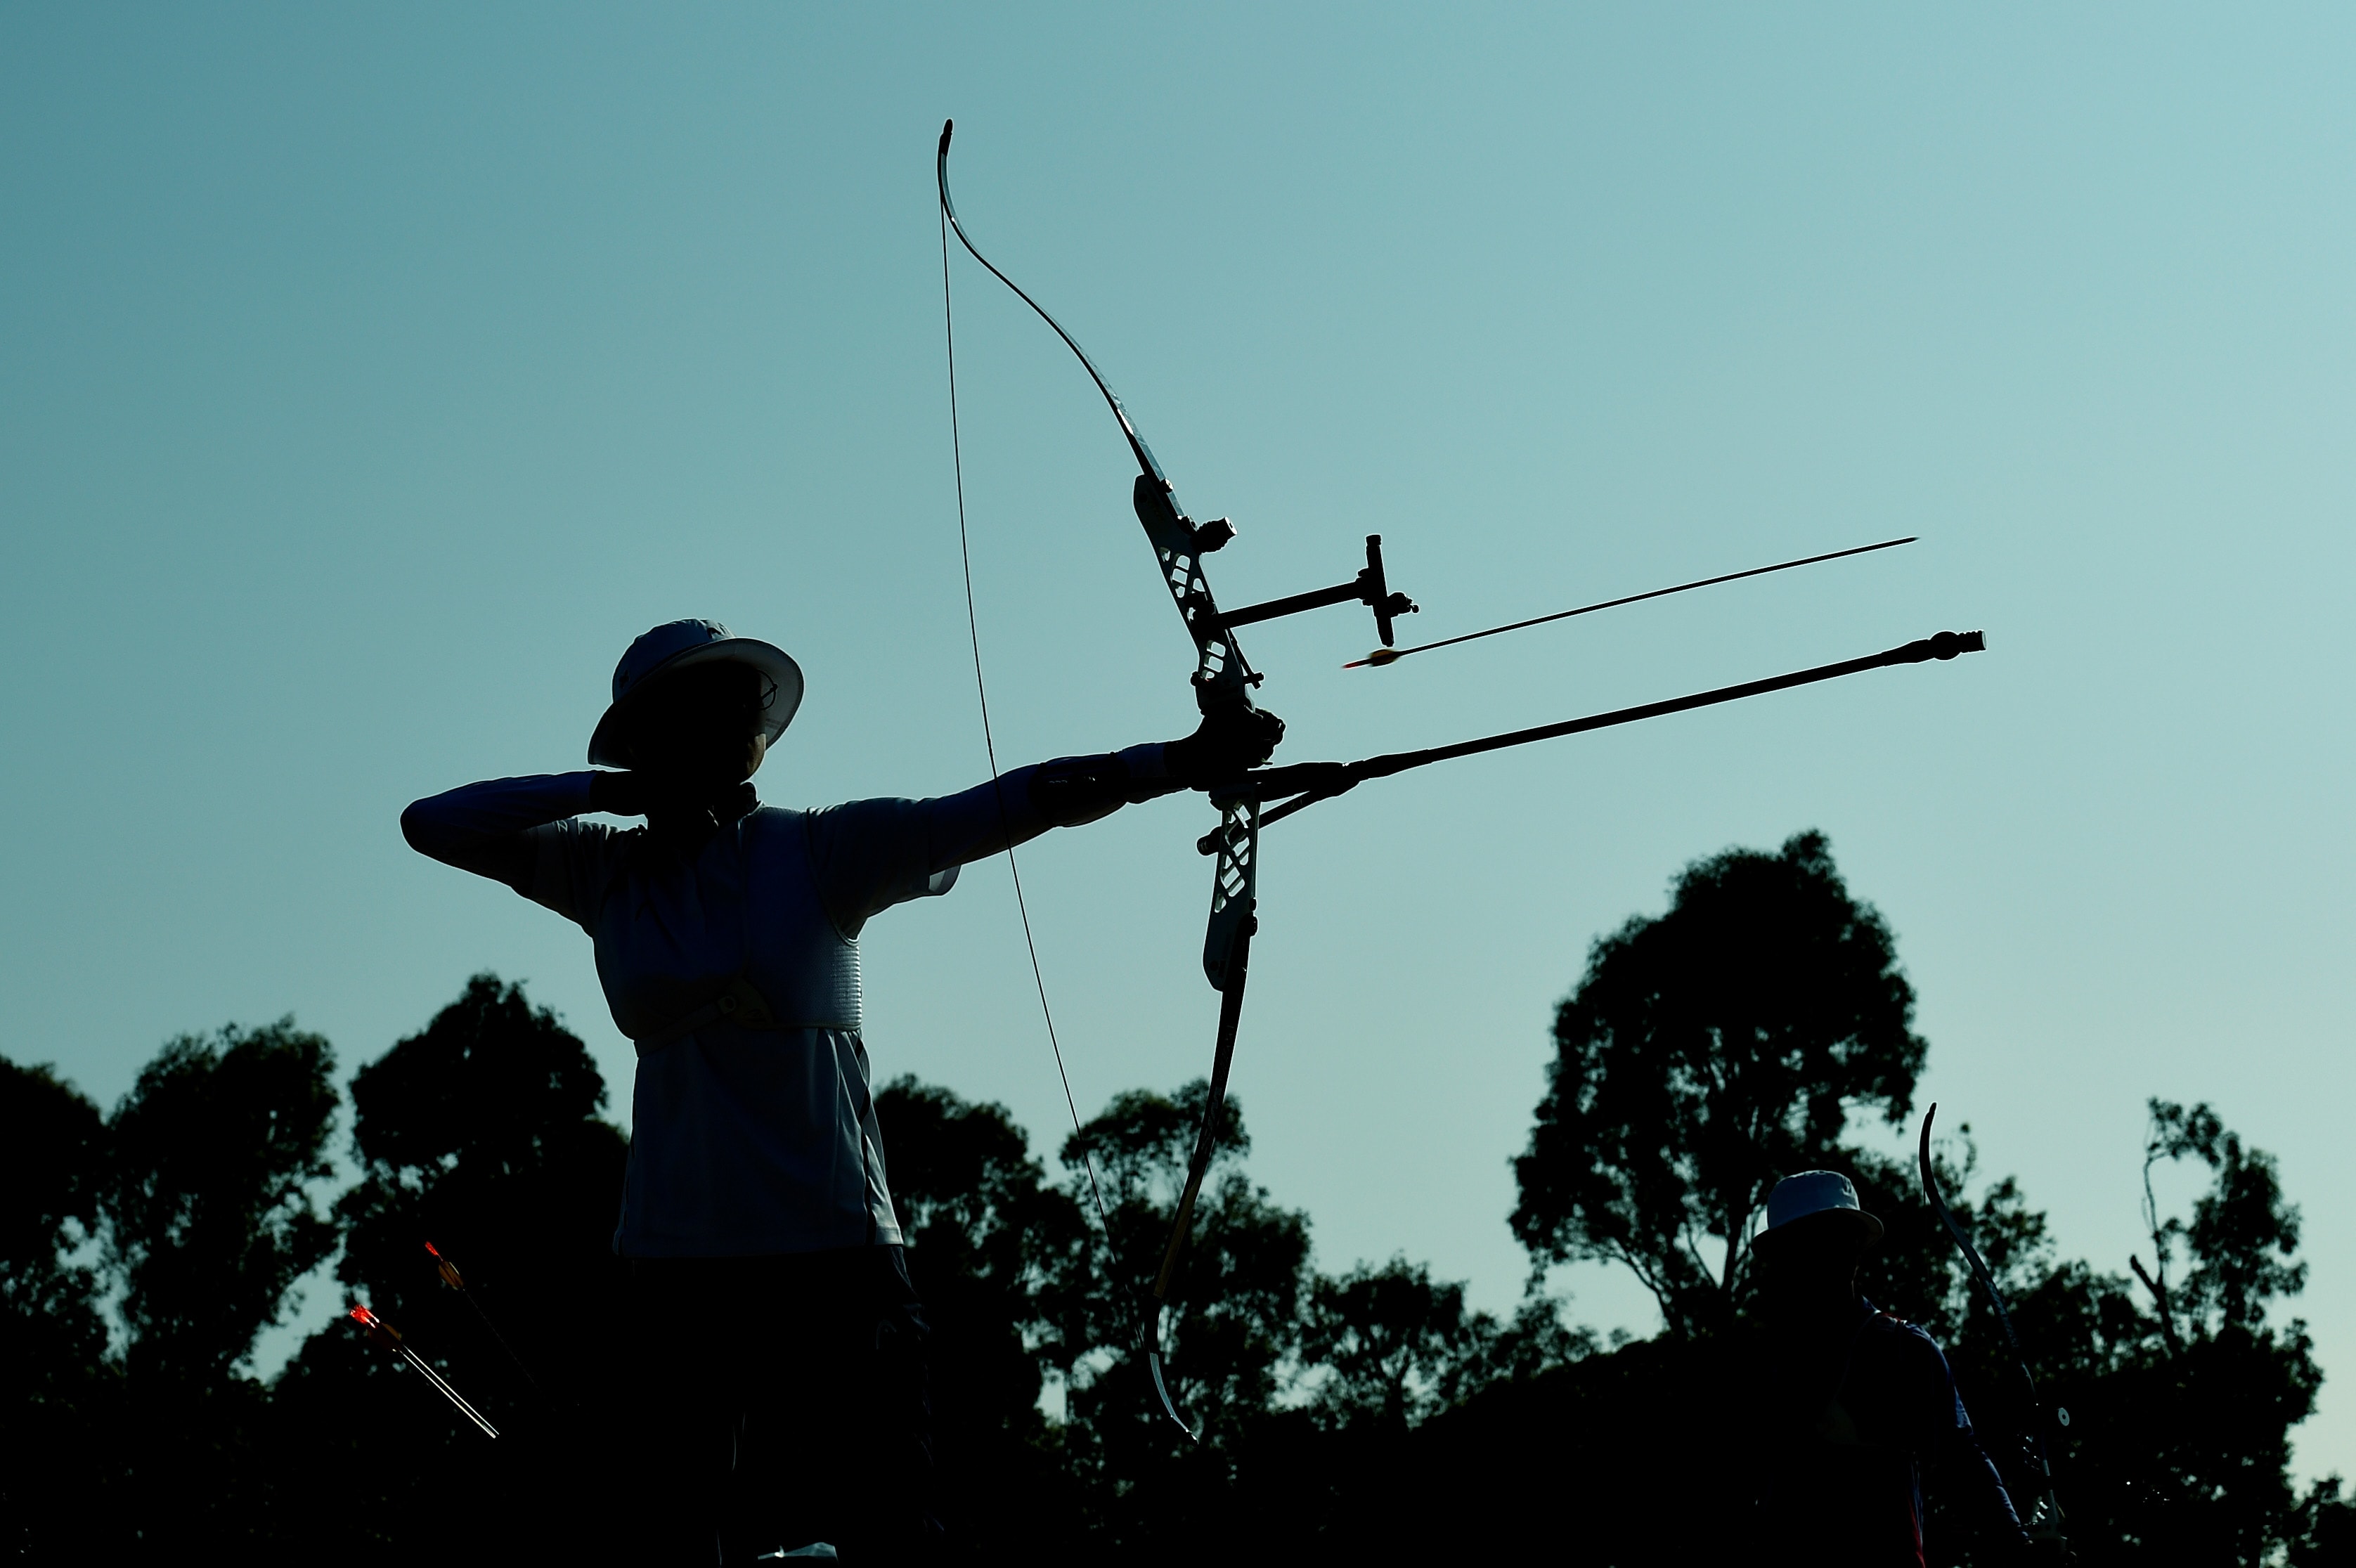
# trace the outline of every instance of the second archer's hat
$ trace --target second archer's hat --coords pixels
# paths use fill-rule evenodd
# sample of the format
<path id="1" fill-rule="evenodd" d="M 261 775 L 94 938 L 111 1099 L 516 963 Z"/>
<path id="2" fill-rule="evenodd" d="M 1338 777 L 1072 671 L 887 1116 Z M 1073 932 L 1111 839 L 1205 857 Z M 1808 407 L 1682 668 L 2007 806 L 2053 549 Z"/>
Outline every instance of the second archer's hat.
<path id="1" fill-rule="evenodd" d="M 1767 1226 L 1752 1242 L 1757 1246 L 1788 1226 L 1826 1214 L 1844 1216 L 1844 1221 L 1858 1228 L 1867 1245 L 1880 1241 L 1885 1229 L 1879 1218 L 1863 1210 L 1853 1184 L 1847 1177 L 1836 1171 L 1817 1170 L 1799 1173 L 1781 1179 L 1772 1190 L 1767 1204 Z M 1816 1221 L 1819 1224 L 1835 1221 Z"/>

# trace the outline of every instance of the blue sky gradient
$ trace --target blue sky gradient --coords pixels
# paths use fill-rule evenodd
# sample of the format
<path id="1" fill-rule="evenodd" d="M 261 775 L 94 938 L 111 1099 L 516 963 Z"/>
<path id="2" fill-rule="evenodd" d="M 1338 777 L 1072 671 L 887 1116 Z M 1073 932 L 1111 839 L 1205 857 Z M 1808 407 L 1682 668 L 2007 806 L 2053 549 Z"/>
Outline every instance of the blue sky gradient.
<path id="1" fill-rule="evenodd" d="M 2344 7 L 626 7 L 16 6 L 0 13 L 0 1051 L 59 1067 L 110 1104 L 170 1033 L 292 1012 L 357 1066 L 419 1026 L 477 969 L 523 978 L 592 1042 L 626 1114 L 631 1054 L 606 1018 L 581 934 L 518 898 L 411 856 L 394 823 L 409 798 L 476 777 L 577 767 L 616 656 L 648 624 L 710 614 L 797 654 L 810 697 L 761 783 L 781 805 L 953 789 L 981 778 L 951 487 L 931 151 L 955 114 L 959 206 L 978 240 L 1089 346 L 1196 513 L 1239 523 L 1214 581 L 1233 603 L 1337 581 L 1378 530 L 1420 638 L 1901 532 L 1922 544 L 1361 671 L 1364 613 L 1336 608 L 1248 635 L 1294 760 L 1422 746 L 1869 652 L 1942 627 L 1986 626 L 1990 652 L 1398 778 L 1272 829 L 1237 1089 L 1273 1196 L 1310 1211 L 1325 1267 L 1405 1252 L 1505 1307 L 1525 1270 L 1503 1224 L 1559 998 L 1587 951 L 1694 858 L 1815 827 L 1897 932 L 1933 1050 L 1925 1091 L 2053 1216 L 2062 1249 L 2122 1273 L 2136 1233 L 2144 1098 L 2203 1099 L 2282 1163 L 2315 1268 L 2303 1303 L 2331 1379 L 2299 1467 L 2356 1471 L 2356 1143 L 2345 1136 L 2351 882 L 2349 601 L 2356 277 L 2356 17 Z M 1129 512 L 1126 450 L 1062 346 L 974 267 L 959 266 L 958 322 L 977 590 L 1002 759 L 1013 762 L 1183 733 L 1190 656 Z M 1205 1071 L 1215 1006 L 1198 972 L 1206 810 L 1174 799 L 1039 845 L 1025 877 L 1081 1105 Z M 866 954 L 876 1061 L 1008 1104 L 1042 1141 L 1066 1124 L 1001 865 L 873 927 Z M 1578 1317 L 1646 1330 L 1650 1307 L 1624 1278 L 1567 1274 Z"/>

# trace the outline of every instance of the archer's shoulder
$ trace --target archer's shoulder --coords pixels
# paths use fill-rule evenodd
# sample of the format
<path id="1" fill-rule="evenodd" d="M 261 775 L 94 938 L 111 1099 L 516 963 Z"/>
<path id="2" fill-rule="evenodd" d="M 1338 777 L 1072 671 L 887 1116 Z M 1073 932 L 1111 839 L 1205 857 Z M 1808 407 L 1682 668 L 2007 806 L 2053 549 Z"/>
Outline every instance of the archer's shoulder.
<path id="1" fill-rule="evenodd" d="M 1890 1360 L 1935 1370 L 1944 1375 L 1948 1368 L 1942 1346 L 1927 1328 L 1887 1312 L 1877 1311 L 1866 1320 L 1862 1332 L 1868 1342 L 1873 1344 L 1880 1355 Z"/>
<path id="2" fill-rule="evenodd" d="M 921 802 L 900 797 L 875 797 L 805 809 L 763 808 L 765 812 L 775 810 L 809 836 L 812 849 L 823 859 L 839 853 L 856 855 L 881 851 L 907 838 L 921 823 Z"/>

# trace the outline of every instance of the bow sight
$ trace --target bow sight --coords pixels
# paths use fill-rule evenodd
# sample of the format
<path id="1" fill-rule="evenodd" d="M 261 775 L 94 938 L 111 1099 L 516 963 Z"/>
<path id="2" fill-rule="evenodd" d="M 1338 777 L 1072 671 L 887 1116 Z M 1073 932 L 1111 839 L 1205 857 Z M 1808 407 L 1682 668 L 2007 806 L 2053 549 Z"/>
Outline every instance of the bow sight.
<path id="1" fill-rule="evenodd" d="M 1265 602 L 1224 613 L 1223 622 L 1227 628 L 1274 619 L 1354 600 L 1369 606 L 1375 617 L 1380 644 L 1387 650 L 1394 643 L 1393 621 L 1396 616 L 1418 613 L 1419 608 L 1407 594 L 1388 589 L 1381 552 L 1381 535 L 1365 536 L 1366 566 L 1351 581 L 1329 587 Z M 1197 529 L 1198 549 L 1206 554 L 1233 538 L 1236 530 L 1224 517 Z M 1198 541 L 1216 528 L 1225 530 L 1215 543 L 1205 545 Z"/>

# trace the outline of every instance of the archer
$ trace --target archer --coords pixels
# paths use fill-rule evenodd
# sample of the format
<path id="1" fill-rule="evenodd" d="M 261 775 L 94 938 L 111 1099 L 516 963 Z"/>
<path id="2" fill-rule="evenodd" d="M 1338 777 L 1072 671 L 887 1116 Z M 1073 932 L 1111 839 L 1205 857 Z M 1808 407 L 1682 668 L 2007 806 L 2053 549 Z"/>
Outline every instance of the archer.
<path id="1" fill-rule="evenodd" d="M 2008 1558 L 2044 1550 L 2025 1532 L 1999 1473 L 1982 1448 L 1940 1347 L 1925 1330 L 1878 1308 L 1858 1288 L 1858 1263 L 1884 1233 L 1881 1220 L 1863 1211 L 1847 1177 L 1816 1169 L 1784 1178 L 1769 1196 L 1767 1225 L 1751 1243 L 1761 1271 L 1774 1404 L 1767 1488 L 1760 1501 L 1757 1562 L 1827 1568 L 1920 1568 L 1925 1558 L 1923 1465 L 1937 1462 L 1965 1511 L 1977 1512 Z"/>
<path id="2" fill-rule="evenodd" d="M 948 892 L 960 869 L 1055 827 L 1097 821 L 1126 804 L 1228 779 L 1267 760 L 1282 723 L 1248 707 L 1213 713 L 1190 738 L 1012 770 L 971 790 L 930 800 L 868 799 L 813 811 L 763 806 L 750 783 L 803 698 L 802 671 L 784 651 L 706 620 L 679 620 L 647 632 L 623 656 L 587 754 L 602 770 L 480 782 L 412 804 L 401 821 L 418 851 L 508 885 L 586 931 L 614 1022 L 637 1047 L 632 1135 L 615 1250 L 627 1261 L 632 1360 L 618 1515 L 640 1562 L 733 1562 L 821 1538 L 868 1562 L 925 1555 L 935 1543 L 923 1307 L 910 1280 L 888 1183 L 863 1029 L 858 942 L 866 922 L 896 903 Z M 647 818 L 630 829 L 584 819 L 594 813 Z"/>

